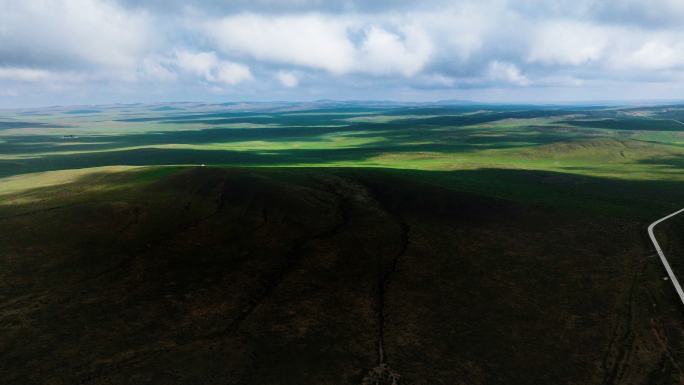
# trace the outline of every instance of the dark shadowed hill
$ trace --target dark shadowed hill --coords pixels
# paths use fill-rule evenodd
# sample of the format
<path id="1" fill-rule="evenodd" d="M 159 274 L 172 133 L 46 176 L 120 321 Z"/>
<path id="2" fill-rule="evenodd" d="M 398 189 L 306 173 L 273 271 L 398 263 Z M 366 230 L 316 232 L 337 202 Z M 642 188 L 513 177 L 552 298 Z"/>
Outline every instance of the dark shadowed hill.
<path id="1" fill-rule="evenodd" d="M 8 384 L 312 384 L 476 384 L 683 384 L 683 314 L 645 237 L 645 223 L 635 219 L 564 212 L 461 192 L 381 170 L 255 170 L 194 168 L 178 170 L 151 182 L 126 184 L 126 178 L 112 174 L 26 195 L 40 200 L 0 208 L 0 382 Z"/>

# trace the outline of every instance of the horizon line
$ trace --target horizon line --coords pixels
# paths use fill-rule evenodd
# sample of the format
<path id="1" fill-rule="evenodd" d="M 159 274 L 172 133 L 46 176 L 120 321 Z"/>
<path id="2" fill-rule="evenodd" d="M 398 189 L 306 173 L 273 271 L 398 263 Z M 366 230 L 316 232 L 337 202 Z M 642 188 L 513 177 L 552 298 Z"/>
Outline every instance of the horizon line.
<path id="1" fill-rule="evenodd" d="M 88 104 L 62 104 L 4 107 L 0 106 L 0 111 L 15 110 L 60 108 L 93 107 L 150 105 L 195 104 L 215 105 L 258 104 L 267 104 L 272 103 L 296 105 L 301 104 L 322 104 L 326 103 L 353 104 L 394 104 L 400 106 L 418 105 L 469 106 L 534 106 L 542 107 L 567 106 L 588 106 L 597 107 L 642 106 L 646 105 L 657 106 L 684 104 L 684 99 L 662 99 L 622 100 L 616 99 L 577 101 L 557 101 L 545 103 L 531 101 L 509 102 L 445 99 L 430 101 L 404 101 L 388 99 L 331 99 L 326 98 L 313 100 L 253 100 L 231 101 L 204 101 L 200 100 L 172 101 L 163 101 L 119 102 Z"/>

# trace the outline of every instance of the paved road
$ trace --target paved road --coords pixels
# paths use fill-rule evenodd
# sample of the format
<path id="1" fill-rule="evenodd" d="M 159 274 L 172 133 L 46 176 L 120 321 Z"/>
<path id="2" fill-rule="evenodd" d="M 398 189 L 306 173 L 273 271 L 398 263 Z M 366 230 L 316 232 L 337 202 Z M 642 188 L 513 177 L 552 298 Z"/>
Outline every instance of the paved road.
<path id="1" fill-rule="evenodd" d="M 657 220 L 648 226 L 648 233 L 665 268 L 668 274 L 670 280 L 674 286 L 683 304 L 684 304 L 684 292 L 670 266 L 661 248 L 654 235 L 653 228 L 658 224 L 662 222 L 683 212 L 684 212 L 684 208 L 677 211 Z"/>

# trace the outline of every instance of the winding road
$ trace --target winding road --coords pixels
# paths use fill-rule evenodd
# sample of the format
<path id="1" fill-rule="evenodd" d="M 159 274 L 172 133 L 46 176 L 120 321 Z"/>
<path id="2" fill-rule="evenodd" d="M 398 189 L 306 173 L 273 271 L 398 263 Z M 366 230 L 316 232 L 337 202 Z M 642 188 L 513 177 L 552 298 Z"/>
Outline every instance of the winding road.
<path id="1" fill-rule="evenodd" d="M 684 304 L 684 292 L 681 287 L 664 254 L 661 248 L 654 235 L 653 231 L 655 226 L 662 222 L 683 212 L 684 212 L 684 208 L 657 220 L 648 226 L 648 233 L 651 240 L 654 245 L 659 256 L 667 272 L 669 277 L 683 304 Z"/>

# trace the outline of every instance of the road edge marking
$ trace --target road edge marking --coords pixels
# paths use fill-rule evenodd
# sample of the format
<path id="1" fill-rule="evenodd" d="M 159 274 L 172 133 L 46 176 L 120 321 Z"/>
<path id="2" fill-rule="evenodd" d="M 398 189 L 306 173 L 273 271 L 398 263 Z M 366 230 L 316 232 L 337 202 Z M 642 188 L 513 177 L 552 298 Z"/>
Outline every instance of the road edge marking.
<path id="1" fill-rule="evenodd" d="M 664 266 L 673 285 L 680 298 L 683 305 L 684 303 L 684 291 L 680 285 L 665 256 L 659 244 L 656 239 L 653 231 L 655 226 L 662 222 L 683 212 L 684 212 L 684 208 L 679 210 L 657 220 L 649 225 L 648 229 L 648 233 L 651 240 L 654 245 L 663 265 Z"/>

